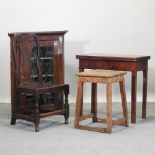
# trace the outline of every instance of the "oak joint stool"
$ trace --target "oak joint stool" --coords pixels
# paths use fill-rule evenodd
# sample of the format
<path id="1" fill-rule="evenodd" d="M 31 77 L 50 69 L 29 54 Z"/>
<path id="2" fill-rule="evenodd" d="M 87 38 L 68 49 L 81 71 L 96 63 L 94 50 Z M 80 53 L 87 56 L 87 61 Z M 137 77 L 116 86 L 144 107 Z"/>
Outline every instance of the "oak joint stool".
<path id="1" fill-rule="evenodd" d="M 76 102 L 75 117 L 74 124 L 74 128 L 77 128 L 85 130 L 100 132 L 104 132 L 111 133 L 112 131 L 112 126 L 115 125 L 121 125 L 127 127 L 128 127 L 128 113 L 125 88 L 124 78 L 124 74 L 126 74 L 126 72 L 122 71 L 105 70 L 97 69 L 95 70 L 89 70 L 82 72 L 77 73 L 78 79 L 77 93 Z M 97 118 L 97 95 L 92 103 L 91 108 L 91 113 L 86 115 L 84 115 L 80 113 L 81 111 L 83 99 L 83 85 L 85 82 L 90 83 L 95 87 L 97 84 L 98 83 L 105 83 L 106 85 L 106 104 L 107 118 L 105 119 L 101 118 Z M 119 82 L 122 104 L 123 113 L 123 117 L 116 120 L 112 120 L 112 84 L 118 82 Z M 84 125 L 80 125 L 80 121 L 82 121 L 87 119 L 91 118 L 92 118 L 92 122 L 100 123 L 104 123 L 108 126 L 106 128 L 92 127 L 93 126 Z M 95 90 L 94 94 L 96 92 Z"/>

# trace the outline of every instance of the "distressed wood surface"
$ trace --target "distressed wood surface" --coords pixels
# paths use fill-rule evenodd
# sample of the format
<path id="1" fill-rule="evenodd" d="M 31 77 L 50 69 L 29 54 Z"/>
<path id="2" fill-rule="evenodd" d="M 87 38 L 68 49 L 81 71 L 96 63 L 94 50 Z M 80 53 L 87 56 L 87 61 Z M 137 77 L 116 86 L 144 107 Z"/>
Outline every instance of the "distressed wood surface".
<path id="1" fill-rule="evenodd" d="M 124 81 L 124 77 L 125 71 L 122 75 L 122 72 L 119 72 L 115 71 L 115 76 L 110 76 L 110 71 L 108 71 L 108 74 L 109 77 L 104 76 L 104 70 L 101 71 L 103 76 L 99 75 L 98 70 L 89 71 L 89 73 L 91 72 L 92 73 L 93 71 L 93 74 L 88 74 L 88 72 L 77 73 L 78 78 L 77 95 L 76 100 L 75 117 L 74 124 L 74 128 L 77 128 L 85 130 L 100 132 L 104 132 L 111 133 L 112 131 L 112 127 L 113 125 L 117 125 L 128 126 L 128 112 L 126 99 L 125 86 Z M 116 120 L 112 120 L 112 83 L 116 83 L 114 82 L 118 82 L 120 86 L 120 92 L 122 101 L 122 105 L 123 117 Z M 105 118 L 97 118 L 97 83 L 105 83 L 106 85 L 106 107 L 107 117 Z M 91 113 L 86 115 L 82 115 L 81 110 L 83 102 L 83 84 L 87 82 L 91 83 L 92 89 L 93 90 L 91 94 Z M 107 127 L 106 128 L 102 128 L 94 127 L 87 125 L 81 125 L 80 122 L 85 120 L 89 119 L 92 118 L 92 122 L 95 123 L 103 123 L 107 125 Z M 97 72 L 97 75 L 95 77 L 95 71 Z M 114 72 L 112 70 L 111 74 L 112 73 L 111 75 L 113 75 Z M 107 75 L 107 73 L 105 70 L 105 74 Z M 117 76 L 116 77 L 116 72 L 117 72 Z"/>

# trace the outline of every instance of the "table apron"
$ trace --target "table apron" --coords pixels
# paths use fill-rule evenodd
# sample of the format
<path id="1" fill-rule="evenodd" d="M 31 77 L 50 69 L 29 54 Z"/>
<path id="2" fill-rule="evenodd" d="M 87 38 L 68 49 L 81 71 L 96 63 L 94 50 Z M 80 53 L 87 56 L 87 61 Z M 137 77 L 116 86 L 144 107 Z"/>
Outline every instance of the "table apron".
<path id="1" fill-rule="evenodd" d="M 147 70 L 148 68 L 148 63 L 147 59 L 146 61 L 142 60 L 144 61 L 124 61 L 108 60 L 109 61 L 105 60 L 100 60 L 94 59 L 96 60 L 92 59 L 88 60 L 89 59 L 79 59 L 79 70 L 81 70 L 81 71 L 85 69 L 100 69 L 115 70 L 132 71 L 140 71 Z"/>

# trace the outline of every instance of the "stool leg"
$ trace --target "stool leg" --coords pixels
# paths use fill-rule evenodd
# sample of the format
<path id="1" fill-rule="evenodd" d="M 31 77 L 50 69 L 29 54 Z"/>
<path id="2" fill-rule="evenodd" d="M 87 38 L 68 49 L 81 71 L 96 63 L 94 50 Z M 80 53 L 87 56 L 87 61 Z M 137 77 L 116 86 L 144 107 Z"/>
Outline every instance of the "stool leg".
<path id="1" fill-rule="evenodd" d="M 106 101 L 107 103 L 106 102 L 107 114 L 107 133 L 111 133 L 112 131 L 112 84 L 108 82 L 107 84 L 106 82 Z"/>
<path id="2" fill-rule="evenodd" d="M 80 116 L 84 115 L 83 114 L 83 88 L 82 86 L 81 92 L 81 96 L 80 103 L 81 101 L 80 112 Z"/>
<path id="3" fill-rule="evenodd" d="M 75 114 L 74 118 L 75 116 L 74 123 L 74 128 L 78 128 L 79 124 L 79 120 L 81 109 L 81 104 L 82 104 L 81 100 L 83 95 L 82 96 L 83 90 L 82 92 L 83 88 L 83 81 L 82 83 L 79 79 L 78 82 L 77 90 L 76 105 Z"/>
<path id="4" fill-rule="evenodd" d="M 120 88 L 120 90 L 122 102 L 123 116 L 126 117 L 126 123 L 123 125 L 128 126 L 128 112 L 127 105 L 126 94 L 125 87 L 124 78 L 123 80 L 119 82 Z"/>
<path id="5" fill-rule="evenodd" d="M 92 83 L 92 87 L 91 91 L 92 89 L 91 94 L 91 113 L 95 114 L 94 115 L 93 119 L 91 120 L 94 122 L 98 121 L 97 120 L 97 83 Z"/>

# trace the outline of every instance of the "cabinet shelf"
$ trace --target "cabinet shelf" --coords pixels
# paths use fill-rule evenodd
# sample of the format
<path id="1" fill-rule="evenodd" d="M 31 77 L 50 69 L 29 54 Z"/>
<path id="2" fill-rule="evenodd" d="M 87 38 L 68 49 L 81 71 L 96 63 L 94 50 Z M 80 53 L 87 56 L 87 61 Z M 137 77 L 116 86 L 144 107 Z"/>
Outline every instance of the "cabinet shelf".
<path id="1" fill-rule="evenodd" d="M 53 60 L 53 57 L 40 57 L 41 60 Z M 33 61 L 36 59 L 33 57 L 31 57 L 30 60 Z"/>
<path id="2" fill-rule="evenodd" d="M 48 75 L 44 74 L 43 73 L 42 77 L 53 77 L 53 74 L 46 74 Z M 35 76 L 35 74 L 30 76 L 33 78 L 38 78 L 38 77 L 37 73 Z"/>

